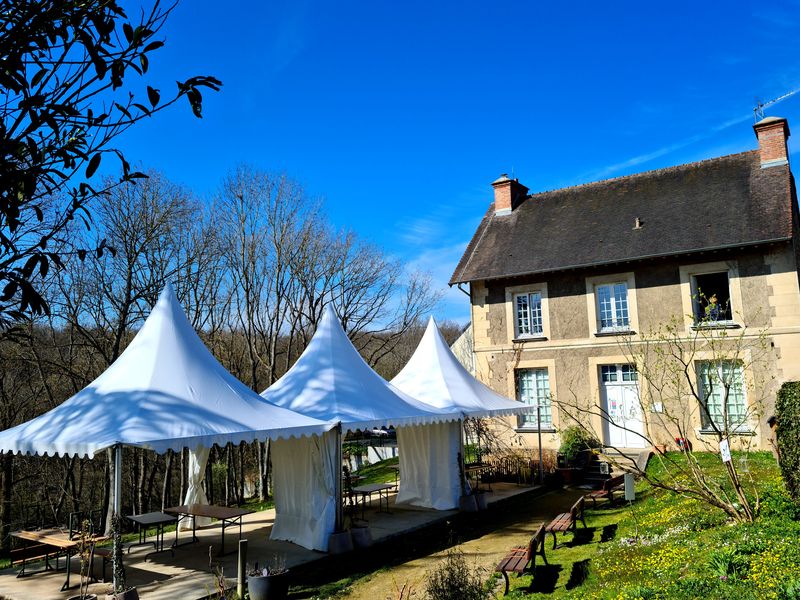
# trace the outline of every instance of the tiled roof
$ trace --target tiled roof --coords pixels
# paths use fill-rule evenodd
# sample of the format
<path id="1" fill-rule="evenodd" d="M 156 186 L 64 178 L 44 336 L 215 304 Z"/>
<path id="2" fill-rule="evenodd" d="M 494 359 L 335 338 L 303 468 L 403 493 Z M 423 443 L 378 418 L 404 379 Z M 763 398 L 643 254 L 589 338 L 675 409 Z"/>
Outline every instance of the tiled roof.
<path id="1" fill-rule="evenodd" d="M 453 274 L 450 284 L 480 280 L 548 272 L 664 256 L 787 240 L 792 237 L 792 178 L 788 164 L 761 169 L 759 151 L 750 151 L 669 168 L 531 195 L 508 215 L 494 216 L 494 205 L 490 206 Z"/>

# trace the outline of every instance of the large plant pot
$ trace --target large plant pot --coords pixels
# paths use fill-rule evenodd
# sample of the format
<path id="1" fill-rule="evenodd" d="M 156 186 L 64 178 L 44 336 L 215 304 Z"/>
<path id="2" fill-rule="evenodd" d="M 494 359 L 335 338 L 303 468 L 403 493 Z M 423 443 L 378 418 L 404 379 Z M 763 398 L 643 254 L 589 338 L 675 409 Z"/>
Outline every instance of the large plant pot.
<path id="1" fill-rule="evenodd" d="M 354 550 L 353 549 L 353 540 L 350 531 L 344 531 L 342 532 L 336 532 L 331 534 L 329 538 L 328 551 L 331 554 L 340 554 Z"/>
<path id="2" fill-rule="evenodd" d="M 367 548 L 373 544 L 373 539 L 371 533 L 371 529 L 367 526 L 360 526 L 351 528 L 351 535 L 354 548 Z"/>
<path id="3" fill-rule="evenodd" d="M 583 473 L 583 469 L 573 468 L 558 468 L 557 470 L 561 476 L 565 485 L 574 485 L 580 482 L 582 478 Z"/>
<path id="4" fill-rule="evenodd" d="M 474 495 L 466 495 L 460 497 L 459 502 L 459 507 L 462 512 L 477 512 L 478 508 L 476 499 Z"/>
<path id="5" fill-rule="evenodd" d="M 284 572 L 276 575 L 256 576 L 248 576 L 248 586 L 249 596 L 251 600 L 285 600 L 288 596 L 288 572 Z"/>
<path id="6" fill-rule="evenodd" d="M 132 588 L 123 592 L 115 594 L 106 594 L 106 600 L 139 600 L 138 592 L 136 588 Z"/>

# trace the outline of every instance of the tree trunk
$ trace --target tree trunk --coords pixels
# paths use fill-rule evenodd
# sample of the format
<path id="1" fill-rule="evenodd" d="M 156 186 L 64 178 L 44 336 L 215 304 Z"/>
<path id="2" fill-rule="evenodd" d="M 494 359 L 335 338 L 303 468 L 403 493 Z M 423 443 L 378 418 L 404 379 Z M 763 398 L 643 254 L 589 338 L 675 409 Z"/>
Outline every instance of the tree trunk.
<path id="1" fill-rule="evenodd" d="M 180 492 L 178 502 L 179 505 L 182 505 L 186 496 L 186 460 L 187 452 L 186 448 L 182 448 L 180 455 Z"/>
<path id="2" fill-rule="evenodd" d="M 147 481 L 146 492 L 144 498 L 143 513 L 151 512 L 150 511 L 153 504 L 154 490 L 154 483 L 155 477 L 159 470 L 160 457 L 155 454 L 152 467 Z"/>
<path id="3" fill-rule="evenodd" d="M 225 446 L 225 463 L 226 467 L 225 482 L 225 505 L 229 507 L 231 503 L 230 498 L 231 497 L 230 490 L 231 486 L 230 484 L 232 475 L 231 470 L 231 447 L 230 443 Z"/>
<path id="4" fill-rule="evenodd" d="M 142 514 L 146 512 L 145 507 L 145 487 L 146 475 L 145 450 L 140 448 L 137 452 L 137 464 L 138 462 L 136 485 L 136 508 L 137 514 Z"/>
<path id="5" fill-rule="evenodd" d="M 243 504 L 245 500 L 245 471 L 244 466 L 245 444 L 243 442 L 239 444 L 238 452 L 239 464 L 238 472 L 239 492 L 238 490 L 239 505 Z"/>
<path id="6" fill-rule="evenodd" d="M 270 443 L 268 439 L 266 442 L 258 441 L 256 444 L 258 455 L 257 459 L 259 476 L 258 482 L 259 486 L 259 499 L 261 502 L 265 502 L 269 499 L 268 489 L 269 467 L 268 459 Z"/>
<path id="7" fill-rule="evenodd" d="M 162 511 L 171 505 L 171 481 L 172 475 L 173 451 L 168 449 L 165 459 L 165 470 L 162 488 L 161 503 L 161 509 Z"/>

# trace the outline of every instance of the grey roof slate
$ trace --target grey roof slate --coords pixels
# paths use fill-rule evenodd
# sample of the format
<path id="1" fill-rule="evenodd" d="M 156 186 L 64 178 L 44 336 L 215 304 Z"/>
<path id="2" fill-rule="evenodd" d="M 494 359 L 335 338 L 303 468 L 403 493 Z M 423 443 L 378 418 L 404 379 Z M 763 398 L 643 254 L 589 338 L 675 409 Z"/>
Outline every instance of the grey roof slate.
<path id="1" fill-rule="evenodd" d="M 509 215 L 495 216 L 493 203 L 488 209 L 452 276 L 449 284 L 563 270 L 670 255 L 789 240 L 792 236 L 792 177 L 788 164 L 761 169 L 759 151 L 749 151 L 674 167 L 530 195 Z M 635 227 L 637 218 L 642 226 Z"/>

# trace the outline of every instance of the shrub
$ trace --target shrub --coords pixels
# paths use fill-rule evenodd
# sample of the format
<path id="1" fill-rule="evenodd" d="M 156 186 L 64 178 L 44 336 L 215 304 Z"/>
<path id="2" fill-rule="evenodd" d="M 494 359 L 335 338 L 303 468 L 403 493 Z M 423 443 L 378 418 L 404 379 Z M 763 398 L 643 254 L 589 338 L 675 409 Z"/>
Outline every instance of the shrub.
<path id="1" fill-rule="evenodd" d="M 569 462 L 574 462 L 582 451 L 598 447 L 602 444 L 589 432 L 585 429 L 579 426 L 571 426 L 560 432 L 561 438 L 561 444 L 559 451 L 565 458 Z"/>
<path id="2" fill-rule="evenodd" d="M 780 455 L 780 466 L 787 489 L 795 501 L 800 501 L 800 382 L 785 382 L 781 387 L 778 393 L 776 405 L 777 429 L 777 443 Z"/>
<path id="3" fill-rule="evenodd" d="M 779 600 L 800 600 L 800 579 L 795 579 L 781 585 L 781 586 L 778 592 L 778 596 Z"/>
<path id="4" fill-rule="evenodd" d="M 463 553 L 459 549 L 451 548 L 436 569 L 427 573 L 426 594 L 430 600 L 486 600 L 491 598 L 491 593 L 484 588 L 480 571 L 479 569 L 471 569 L 467 563 Z"/>

